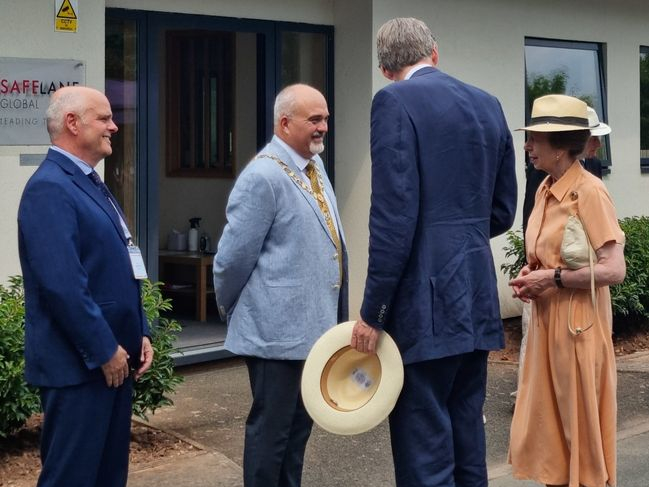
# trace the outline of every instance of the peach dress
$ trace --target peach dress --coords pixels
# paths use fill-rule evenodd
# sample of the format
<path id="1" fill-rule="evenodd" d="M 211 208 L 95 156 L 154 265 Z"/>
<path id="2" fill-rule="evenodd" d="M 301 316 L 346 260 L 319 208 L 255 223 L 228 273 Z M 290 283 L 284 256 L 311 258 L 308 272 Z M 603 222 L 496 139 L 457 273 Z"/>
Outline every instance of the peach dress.
<path id="1" fill-rule="evenodd" d="M 616 369 L 612 338 L 612 314 L 609 287 L 597 287 L 597 313 L 593 312 L 590 290 L 550 289 L 533 301 L 527 346 L 511 429 L 509 459 L 515 478 L 535 480 L 544 484 L 595 487 L 616 486 Z M 612 240 L 624 244 L 624 235 L 618 224 L 614 207 L 606 188 L 600 180 L 583 169 L 579 163 L 574 163 L 554 185 L 547 177 L 538 190 L 526 233 L 526 261 L 533 267 L 548 269 L 566 266 L 560 256 L 560 247 L 568 215 L 578 214 L 595 250 Z M 577 337 L 568 328 L 569 299 L 573 291 L 573 327 L 594 325 Z"/>

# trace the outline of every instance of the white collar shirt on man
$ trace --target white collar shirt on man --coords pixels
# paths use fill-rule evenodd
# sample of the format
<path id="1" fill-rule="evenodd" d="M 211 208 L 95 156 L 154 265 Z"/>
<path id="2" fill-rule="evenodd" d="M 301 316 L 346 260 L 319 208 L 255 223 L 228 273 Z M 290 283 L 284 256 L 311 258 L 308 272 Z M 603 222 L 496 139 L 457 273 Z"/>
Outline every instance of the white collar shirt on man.
<path id="1" fill-rule="evenodd" d="M 278 143 L 283 148 L 284 148 L 300 171 L 300 176 L 310 187 L 311 183 L 306 173 L 306 168 L 310 159 L 306 159 L 297 153 L 296 151 L 280 138 L 276 135 L 273 136 L 273 141 Z M 323 187 L 323 194 L 329 209 L 333 208 L 331 202 L 326 192 Z M 339 231 L 338 221 L 332 213 L 332 221 L 333 221 L 337 231 Z"/>
<path id="2" fill-rule="evenodd" d="M 82 171 L 86 176 L 90 174 L 94 169 L 91 166 L 81 159 L 74 155 L 57 146 L 52 145 L 54 146 L 50 146 L 50 149 L 54 150 L 64 155 L 74 162 Z"/>
<path id="3" fill-rule="evenodd" d="M 278 136 L 274 135 L 272 139 L 284 148 L 300 171 L 303 179 L 307 182 L 310 182 L 306 174 L 306 168 L 310 159 L 306 159 L 300 155 L 290 146 Z"/>
<path id="4" fill-rule="evenodd" d="M 414 66 L 409 70 L 404 79 L 404 80 L 408 80 L 409 79 L 418 71 L 426 67 L 431 67 L 431 65 L 426 63 L 421 63 Z"/>

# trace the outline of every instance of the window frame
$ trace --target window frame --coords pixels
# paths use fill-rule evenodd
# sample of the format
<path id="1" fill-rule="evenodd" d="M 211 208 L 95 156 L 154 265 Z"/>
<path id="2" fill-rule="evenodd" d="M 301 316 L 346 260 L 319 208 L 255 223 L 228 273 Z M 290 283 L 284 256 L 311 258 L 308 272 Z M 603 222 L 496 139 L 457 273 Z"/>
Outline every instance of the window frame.
<path id="1" fill-rule="evenodd" d="M 645 149 L 643 149 L 642 142 L 642 126 L 641 122 L 642 118 L 642 103 L 641 103 L 643 95 L 642 90 L 642 86 L 640 83 L 639 92 L 639 96 L 640 108 L 639 112 L 640 118 L 639 123 L 640 133 L 639 148 L 640 170 L 641 174 L 649 174 L 649 157 L 642 157 L 642 150 L 649 150 L 649 146 Z M 640 46 L 639 51 L 640 56 L 645 55 L 649 60 L 649 46 Z M 647 99 L 646 101 L 648 106 L 647 111 L 649 112 L 649 88 L 646 94 Z M 649 117 L 649 113 L 647 113 L 647 117 Z M 642 72 L 639 72 L 640 77 Z M 647 137 L 649 141 L 649 134 Z"/>

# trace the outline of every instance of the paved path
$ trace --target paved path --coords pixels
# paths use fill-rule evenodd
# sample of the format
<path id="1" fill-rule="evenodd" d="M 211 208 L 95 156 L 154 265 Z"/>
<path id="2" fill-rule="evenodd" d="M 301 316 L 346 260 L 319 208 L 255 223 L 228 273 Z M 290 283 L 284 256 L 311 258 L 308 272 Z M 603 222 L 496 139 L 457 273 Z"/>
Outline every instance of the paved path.
<path id="1" fill-rule="evenodd" d="M 151 417 L 151 425 L 188 439 L 202 448 L 201 452 L 176 459 L 170 459 L 167 463 L 143 470 L 130 472 L 129 483 L 130 487 L 242 487 L 241 472 L 244 425 L 250 401 L 246 368 L 240 358 L 183 368 L 179 371 L 186 377 L 174 397 L 175 405 L 161 410 Z M 345 437 L 334 435 L 315 427 L 306 452 L 303 487 L 365 486 L 390 487 L 394 485 L 391 454 L 387 424 L 384 422 L 372 431 L 360 435 Z M 618 474 L 620 487 L 649 487 L 649 352 L 624 357 L 618 361 L 618 401 L 619 405 Z M 531 487 L 539 484 L 512 479 L 506 460 L 512 401 L 509 394 L 515 387 L 517 365 L 510 363 L 490 363 L 488 391 L 485 407 L 489 474 L 491 487 Z"/>

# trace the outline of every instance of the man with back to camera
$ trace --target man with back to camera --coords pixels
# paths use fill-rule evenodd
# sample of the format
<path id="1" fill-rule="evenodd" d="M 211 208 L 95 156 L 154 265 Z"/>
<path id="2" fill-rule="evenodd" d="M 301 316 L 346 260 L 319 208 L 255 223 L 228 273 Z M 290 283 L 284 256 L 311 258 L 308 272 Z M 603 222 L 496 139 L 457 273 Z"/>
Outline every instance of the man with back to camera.
<path id="1" fill-rule="evenodd" d="M 227 221 L 214 260 L 214 284 L 219 313 L 228 323 L 225 348 L 246 358 L 253 400 L 246 426 L 243 469 L 245 487 L 300 487 L 304 453 L 313 423 L 305 410 L 300 393 L 300 380 L 304 362 L 313 344 L 326 330 L 347 318 L 347 257 L 343 233 L 333 190 L 318 154 L 323 152 L 329 114 L 324 96 L 309 85 L 297 84 L 283 89 L 276 97 L 274 111 L 274 137 L 240 174 L 229 197 L 226 213 Z"/>
<path id="2" fill-rule="evenodd" d="M 25 373 L 28 383 L 39 387 L 44 419 L 41 443 L 42 470 L 38 482 L 38 487 L 121 487 L 127 483 L 133 379 L 137 379 L 150 367 L 153 355 L 147 322 L 141 303 L 139 278 L 145 277 L 139 250 L 134 245 L 118 204 L 94 170 L 99 162 L 112 153 L 111 137 L 117 130 L 108 100 L 97 90 L 79 86 L 61 88 L 53 94 L 47 112 L 47 127 L 52 144 L 45 159 L 25 186 L 18 211 L 19 251 L 25 290 Z"/>
<path id="3" fill-rule="evenodd" d="M 396 340 L 404 361 L 404 387 L 389 420 L 397 487 L 451 486 L 474 487 L 487 485 L 486 450 L 482 410 L 485 397 L 488 351 L 503 348 L 504 340 L 490 239 L 505 232 L 513 224 L 517 194 L 512 138 L 499 103 L 494 97 L 437 70 L 438 47 L 427 25 L 414 18 L 396 18 L 383 25 L 376 36 L 379 65 L 385 77 L 395 82 L 380 90 L 373 98 L 371 120 L 372 190 L 368 273 L 360 320 L 355 324 L 351 344 L 357 351 L 374 353 L 379 332 L 385 330 Z"/>

